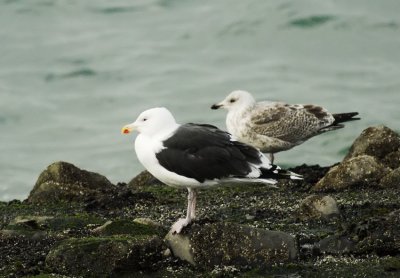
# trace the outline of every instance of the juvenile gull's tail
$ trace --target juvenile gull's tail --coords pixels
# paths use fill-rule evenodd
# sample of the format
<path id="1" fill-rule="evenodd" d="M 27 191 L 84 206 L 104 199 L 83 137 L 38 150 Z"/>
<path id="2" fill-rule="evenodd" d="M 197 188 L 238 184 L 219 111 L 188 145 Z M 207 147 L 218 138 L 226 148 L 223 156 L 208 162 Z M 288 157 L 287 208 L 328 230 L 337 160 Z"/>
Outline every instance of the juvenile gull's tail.
<path id="1" fill-rule="evenodd" d="M 361 119 L 359 117 L 355 118 L 353 117 L 356 116 L 360 113 L 356 112 L 347 112 L 349 113 L 344 113 L 332 114 L 335 120 L 332 125 L 336 125 L 341 123 L 344 122 L 356 120 L 357 120 Z"/>
<path id="2" fill-rule="evenodd" d="M 350 121 L 359 120 L 361 119 L 359 117 L 355 118 L 359 113 L 357 112 L 350 112 L 346 113 L 342 113 L 332 114 L 332 115 L 334 118 L 334 122 L 330 125 L 323 128 L 318 132 L 321 133 L 333 130 L 339 129 L 344 127 L 344 125 L 342 123 Z"/>

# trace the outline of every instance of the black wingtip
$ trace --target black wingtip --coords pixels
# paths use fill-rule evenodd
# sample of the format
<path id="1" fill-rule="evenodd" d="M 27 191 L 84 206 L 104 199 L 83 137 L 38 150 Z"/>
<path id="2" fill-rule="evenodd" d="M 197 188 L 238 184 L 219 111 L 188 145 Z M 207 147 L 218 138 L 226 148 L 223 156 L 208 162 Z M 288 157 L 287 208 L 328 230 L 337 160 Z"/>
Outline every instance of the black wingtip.
<path id="1" fill-rule="evenodd" d="M 280 169 L 279 166 L 273 165 L 272 166 L 270 169 L 261 168 L 262 175 L 260 176 L 261 178 L 272 179 L 285 179 L 298 180 L 302 180 L 303 178 L 303 176 L 287 170 Z"/>

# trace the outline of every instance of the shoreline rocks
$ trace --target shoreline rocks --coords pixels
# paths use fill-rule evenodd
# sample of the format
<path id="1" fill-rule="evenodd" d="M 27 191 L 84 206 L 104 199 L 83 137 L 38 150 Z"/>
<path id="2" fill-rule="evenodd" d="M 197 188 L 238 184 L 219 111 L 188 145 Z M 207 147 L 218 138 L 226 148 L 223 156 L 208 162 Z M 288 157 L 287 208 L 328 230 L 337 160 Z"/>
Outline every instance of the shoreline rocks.
<path id="1" fill-rule="evenodd" d="M 296 259 L 298 255 L 297 244 L 294 237 L 286 233 L 278 231 L 271 231 L 230 223 L 208 223 L 200 225 L 193 225 L 189 227 L 181 234 L 174 234 L 168 233 L 166 237 L 166 241 L 173 254 L 186 261 L 201 268 L 206 268 L 211 269 L 216 266 L 230 265 L 238 267 L 250 266 L 251 267 L 264 266 L 292 261 Z"/>
<path id="2" fill-rule="evenodd" d="M 178 235 L 167 234 L 169 227 L 184 214 L 185 192 L 161 184 L 145 171 L 129 182 L 114 185 L 101 175 L 84 170 L 65 162 L 57 162 L 49 166 L 39 177 L 28 199 L 23 201 L 0 202 L 0 277 L 128 277 L 200 277 L 207 275 L 214 277 L 316 277 L 346 277 L 349 273 L 364 277 L 398 277 L 400 273 L 400 236 L 399 232 L 400 220 L 400 140 L 398 134 L 386 127 L 372 127 L 365 130 L 354 142 L 349 153 L 343 161 L 331 167 L 300 165 L 291 170 L 304 175 L 304 180 L 297 182 L 282 182 L 278 188 L 273 189 L 260 185 L 233 185 L 201 191 L 198 198 L 198 219 Z"/>

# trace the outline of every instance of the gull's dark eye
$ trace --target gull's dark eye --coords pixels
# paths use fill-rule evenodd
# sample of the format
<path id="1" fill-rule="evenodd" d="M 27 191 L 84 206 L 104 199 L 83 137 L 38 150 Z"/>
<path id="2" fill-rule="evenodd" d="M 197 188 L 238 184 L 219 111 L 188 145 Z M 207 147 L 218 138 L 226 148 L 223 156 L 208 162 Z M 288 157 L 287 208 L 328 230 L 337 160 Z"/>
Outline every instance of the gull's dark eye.
<path id="1" fill-rule="evenodd" d="M 233 103 L 237 100 L 233 98 L 231 100 L 230 98 L 230 103 Z"/>
<path id="2" fill-rule="evenodd" d="M 143 121 L 147 121 L 147 118 L 143 118 Z"/>

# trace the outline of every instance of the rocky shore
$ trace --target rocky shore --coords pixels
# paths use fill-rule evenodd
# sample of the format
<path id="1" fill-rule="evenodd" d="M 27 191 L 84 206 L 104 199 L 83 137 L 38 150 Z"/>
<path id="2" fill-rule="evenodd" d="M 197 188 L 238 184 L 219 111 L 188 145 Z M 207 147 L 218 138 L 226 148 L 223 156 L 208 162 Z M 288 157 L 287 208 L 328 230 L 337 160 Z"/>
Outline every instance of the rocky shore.
<path id="1" fill-rule="evenodd" d="M 256 184 L 247 184 L 221 187 L 200 191 L 198 198 L 198 220 L 177 235 L 168 234 L 171 224 L 185 214 L 186 192 L 163 185 L 147 172 L 143 172 L 127 183 L 113 184 L 102 175 L 83 170 L 65 162 L 57 162 L 50 165 L 41 173 L 28 198 L 23 201 L 0 202 L 0 277 L 233 277 L 400 277 L 400 135 L 387 127 L 380 126 L 367 128 L 355 141 L 343 161 L 330 167 L 303 165 L 290 169 L 304 176 L 304 181 L 282 181 L 276 189 Z"/>

